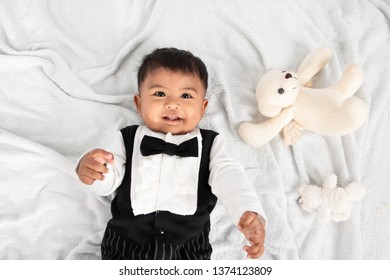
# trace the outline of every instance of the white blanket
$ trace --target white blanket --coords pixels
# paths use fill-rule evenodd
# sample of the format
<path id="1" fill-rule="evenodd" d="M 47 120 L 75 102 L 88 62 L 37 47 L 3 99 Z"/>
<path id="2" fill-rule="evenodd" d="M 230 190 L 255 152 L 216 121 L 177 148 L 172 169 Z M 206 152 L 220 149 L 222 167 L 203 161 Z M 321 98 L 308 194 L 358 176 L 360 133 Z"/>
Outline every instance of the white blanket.
<path id="1" fill-rule="evenodd" d="M 0 259 L 99 259 L 102 234 L 110 214 L 110 197 L 96 197 L 88 194 L 73 173 L 73 166 L 77 158 L 90 147 L 107 147 L 115 132 L 125 126 L 141 122 L 131 101 L 136 91 L 136 73 L 141 57 L 158 47 L 175 47 L 189 50 L 203 59 L 209 69 L 210 81 L 207 95 L 209 106 L 200 127 L 214 129 L 226 138 L 233 156 L 243 164 L 261 198 L 268 220 L 264 259 L 390 259 L 390 131 L 390 6 L 388 0 L 330 1 L 279 0 L 217 1 L 168 0 L 164 1 L 92 0 L 83 1 L 75 0 L 1 0 L 0 5 L 0 203 Z M 344 137 L 326 137 L 306 132 L 295 146 L 286 148 L 279 136 L 261 148 L 255 149 L 245 144 L 238 135 L 238 125 L 245 121 L 261 121 L 254 95 L 255 86 L 260 76 L 271 68 L 295 70 L 308 51 L 320 46 L 329 46 L 335 54 L 330 62 L 314 80 L 315 88 L 330 85 L 338 79 L 345 63 L 355 62 L 361 65 L 365 73 L 365 82 L 356 94 L 370 106 L 368 122 L 357 131 Z M 328 172 L 336 173 L 342 186 L 354 181 L 361 182 L 368 190 L 363 202 L 354 203 L 352 217 L 345 222 L 320 224 L 313 215 L 303 211 L 297 201 L 299 196 L 297 189 L 302 182 L 321 183 Z M 212 215 L 211 239 L 214 259 L 245 259 L 242 249 L 244 239 L 229 219 L 223 206 L 218 204 Z"/>

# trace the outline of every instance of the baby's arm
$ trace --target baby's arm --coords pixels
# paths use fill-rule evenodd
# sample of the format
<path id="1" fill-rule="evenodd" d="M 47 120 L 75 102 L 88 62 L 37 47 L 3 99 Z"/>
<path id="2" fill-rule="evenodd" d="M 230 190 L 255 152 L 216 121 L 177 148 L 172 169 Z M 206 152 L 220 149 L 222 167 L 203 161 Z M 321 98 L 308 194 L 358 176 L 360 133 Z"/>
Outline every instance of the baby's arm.
<path id="1" fill-rule="evenodd" d="M 264 252 L 265 228 L 265 221 L 256 213 L 250 211 L 246 211 L 242 215 L 238 225 L 238 229 L 243 233 L 246 238 L 250 243 L 250 245 L 245 245 L 243 249 L 247 252 L 247 258 L 259 258 Z"/>
<path id="2" fill-rule="evenodd" d="M 222 137 L 218 135 L 215 139 L 210 154 L 210 172 L 209 183 L 212 188 L 212 192 L 218 197 L 225 206 L 232 220 L 244 234 L 249 241 L 254 243 L 243 248 L 248 252 L 248 256 L 252 257 L 258 254 L 262 255 L 262 249 L 258 253 L 258 248 L 263 247 L 265 231 L 264 229 L 265 223 L 265 215 L 259 199 L 255 190 L 246 175 L 244 168 L 235 160 L 227 156 Z M 258 227 L 260 231 L 260 235 L 256 234 Z"/>

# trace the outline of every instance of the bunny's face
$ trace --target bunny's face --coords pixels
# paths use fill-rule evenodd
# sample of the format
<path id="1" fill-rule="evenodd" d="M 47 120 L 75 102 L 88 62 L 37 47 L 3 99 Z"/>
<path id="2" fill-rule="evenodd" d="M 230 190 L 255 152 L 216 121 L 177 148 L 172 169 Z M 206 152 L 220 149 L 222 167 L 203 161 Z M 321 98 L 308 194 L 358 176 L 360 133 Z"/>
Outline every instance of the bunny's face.
<path id="1" fill-rule="evenodd" d="M 263 75 L 259 81 L 256 88 L 256 96 L 258 104 L 258 108 L 261 114 L 268 117 L 273 117 L 280 113 L 281 110 L 294 104 L 300 90 L 300 82 L 297 76 L 297 74 L 291 71 L 287 71 L 271 70 Z"/>

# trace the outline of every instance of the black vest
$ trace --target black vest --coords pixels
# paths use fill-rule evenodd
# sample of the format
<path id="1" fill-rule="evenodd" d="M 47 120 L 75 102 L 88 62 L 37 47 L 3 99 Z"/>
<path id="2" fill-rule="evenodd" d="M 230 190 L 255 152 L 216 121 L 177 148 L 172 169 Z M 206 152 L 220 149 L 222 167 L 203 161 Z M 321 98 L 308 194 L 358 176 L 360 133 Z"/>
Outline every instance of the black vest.
<path id="1" fill-rule="evenodd" d="M 132 158 L 135 134 L 137 130 L 138 126 L 129 126 L 121 130 L 126 150 L 126 170 L 123 181 L 119 188 L 111 206 L 112 218 L 108 223 L 107 227 L 115 232 L 140 244 L 149 243 L 155 240 L 159 240 L 176 244 L 181 244 L 192 238 L 197 236 L 205 229 L 210 227 L 210 213 L 214 208 L 217 200 L 216 196 L 212 194 L 211 188 L 208 184 L 209 174 L 209 158 L 210 152 L 214 138 L 218 135 L 215 131 L 201 129 L 202 141 L 202 150 L 198 184 L 198 194 L 197 209 L 194 215 L 186 215 L 186 216 L 174 214 L 167 211 L 158 211 L 144 215 L 134 215 L 132 208 L 130 196 L 132 164 L 138 164 L 132 162 Z"/>

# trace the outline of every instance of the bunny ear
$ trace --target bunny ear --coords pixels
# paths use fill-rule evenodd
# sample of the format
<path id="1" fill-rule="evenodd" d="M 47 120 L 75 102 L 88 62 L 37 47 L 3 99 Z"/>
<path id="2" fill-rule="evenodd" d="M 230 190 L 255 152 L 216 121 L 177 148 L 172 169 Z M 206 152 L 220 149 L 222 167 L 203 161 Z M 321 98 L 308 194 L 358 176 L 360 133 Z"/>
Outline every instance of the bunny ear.
<path id="1" fill-rule="evenodd" d="M 331 49 L 324 47 L 320 47 L 322 48 L 317 48 L 311 51 L 303 60 L 298 68 L 297 73 L 300 82 L 303 86 L 309 82 L 325 65 L 330 59 L 332 55 Z"/>

